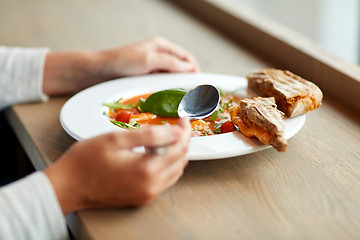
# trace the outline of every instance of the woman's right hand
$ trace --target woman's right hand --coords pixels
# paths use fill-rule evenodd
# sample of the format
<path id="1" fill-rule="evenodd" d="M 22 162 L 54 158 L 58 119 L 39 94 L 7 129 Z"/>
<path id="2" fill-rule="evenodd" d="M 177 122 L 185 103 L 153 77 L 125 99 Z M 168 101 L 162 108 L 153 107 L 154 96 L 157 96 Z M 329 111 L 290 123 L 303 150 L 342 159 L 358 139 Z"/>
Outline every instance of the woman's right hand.
<path id="1" fill-rule="evenodd" d="M 191 134 L 191 129 L 189 121 L 181 118 L 177 126 L 159 126 L 145 127 L 137 130 L 113 132 L 80 142 L 75 143 L 57 162 L 44 171 L 53 186 L 64 214 L 87 208 L 130 206 L 147 204 L 165 190 L 174 185 L 181 176 L 188 161 L 186 156 Z M 150 155 L 146 153 L 135 152 L 131 149 L 137 146 L 154 147 L 164 146 L 168 145 L 166 152 L 162 155 Z"/>

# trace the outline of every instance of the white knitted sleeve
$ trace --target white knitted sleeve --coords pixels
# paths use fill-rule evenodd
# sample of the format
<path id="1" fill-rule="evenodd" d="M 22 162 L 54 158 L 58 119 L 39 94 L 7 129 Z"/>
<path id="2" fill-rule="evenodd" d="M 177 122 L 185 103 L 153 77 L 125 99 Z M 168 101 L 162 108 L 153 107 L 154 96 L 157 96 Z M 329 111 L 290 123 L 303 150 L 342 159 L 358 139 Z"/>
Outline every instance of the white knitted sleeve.
<path id="1" fill-rule="evenodd" d="M 46 54 L 49 50 L 48 48 L 28 48 L 12 47 L 0 46 L 0 110 L 6 107 L 16 103 L 39 101 L 45 101 L 49 98 L 42 91 L 43 76 Z"/>
<path id="2" fill-rule="evenodd" d="M 44 173 L 39 171 L 32 174 L 20 180 L 10 184 L 4 187 L 0 188 L 0 239 L 14 239 L 18 240 L 25 239 L 57 239 L 59 240 L 68 239 L 68 234 L 65 219 L 63 215 L 55 193 L 50 182 Z"/>

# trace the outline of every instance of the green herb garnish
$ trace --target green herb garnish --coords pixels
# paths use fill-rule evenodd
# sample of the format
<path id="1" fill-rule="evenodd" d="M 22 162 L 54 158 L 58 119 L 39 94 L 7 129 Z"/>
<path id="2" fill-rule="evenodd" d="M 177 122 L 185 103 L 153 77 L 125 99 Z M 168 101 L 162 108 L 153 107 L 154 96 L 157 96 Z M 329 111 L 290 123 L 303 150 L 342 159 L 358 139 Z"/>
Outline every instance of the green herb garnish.
<path id="1" fill-rule="evenodd" d="M 224 111 L 222 107 L 220 107 L 211 115 L 210 119 L 211 121 L 215 121 L 217 118 L 222 119 L 228 118 L 225 116 L 220 114 L 224 113 Z"/>
<path id="2" fill-rule="evenodd" d="M 213 132 L 216 134 L 220 134 L 221 133 L 221 129 L 219 128 L 215 129 Z"/>
<path id="3" fill-rule="evenodd" d="M 131 122 L 127 123 L 120 121 L 115 121 L 111 120 L 112 123 L 117 126 L 124 129 L 135 129 L 140 127 L 140 124 L 134 121 L 130 120 L 130 121 Z"/>
<path id="4" fill-rule="evenodd" d="M 130 109 L 134 107 L 132 103 L 128 104 L 122 104 L 116 101 L 112 103 L 102 103 L 103 106 L 107 106 L 108 107 L 112 110 L 117 109 Z"/>
<path id="5" fill-rule="evenodd" d="M 214 128 L 218 128 L 221 127 L 222 123 L 220 122 L 216 122 L 213 126 Z"/>
<path id="6" fill-rule="evenodd" d="M 218 110 L 214 110 L 216 111 L 211 115 L 210 119 L 211 121 L 215 121 L 217 118 L 219 114 L 219 111 Z"/>
<path id="7" fill-rule="evenodd" d="M 226 109 L 230 109 L 229 108 L 232 104 L 234 100 L 232 99 L 228 102 L 223 104 L 222 107 Z"/>

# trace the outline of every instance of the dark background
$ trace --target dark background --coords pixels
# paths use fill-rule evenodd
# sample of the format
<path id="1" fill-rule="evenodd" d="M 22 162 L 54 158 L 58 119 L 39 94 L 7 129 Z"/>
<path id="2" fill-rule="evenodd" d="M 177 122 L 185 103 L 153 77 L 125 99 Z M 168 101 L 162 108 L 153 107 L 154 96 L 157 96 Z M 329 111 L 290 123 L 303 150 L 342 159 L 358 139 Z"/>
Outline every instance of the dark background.
<path id="1" fill-rule="evenodd" d="M 1 153 L 0 164 L 0 186 L 3 186 L 27 175 L 34 171 L 35 171 L 30 161 L 26 155 L 21 145 L 18 141 L 15 135 L 5 117 L 3 112 L 0 112 L 0 149 Z"/>

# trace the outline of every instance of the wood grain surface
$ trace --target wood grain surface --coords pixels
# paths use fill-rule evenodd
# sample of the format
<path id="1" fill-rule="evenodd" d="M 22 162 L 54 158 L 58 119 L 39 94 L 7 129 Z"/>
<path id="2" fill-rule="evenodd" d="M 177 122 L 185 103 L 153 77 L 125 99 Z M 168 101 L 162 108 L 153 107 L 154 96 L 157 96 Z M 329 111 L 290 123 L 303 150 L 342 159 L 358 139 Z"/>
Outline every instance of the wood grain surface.
<path id="1" fill-rule="evenodd" d="M 360 239 L 360 114 L 344 106 L 335 98 L 325 95 L 323 106 L 307 115 L 307 120 L 302 130 L 290 140 L 288 151 L 282 154 L 271 148 L 257 153 L 232 158 L 190 162 L 183 176 L 175 186 L 164 193 L 150 205 L 137 208 L 124 208 L 82 211 L 68 216 L 69 226 L 78 239 Z M 195 54 L 203 71 L 242 76 L 254 69 L 274 66 L 276 62 L 265 60 L 251 50 L 236 43 L 177 7 L 165 1 L 147 0 L 126 1 L 112 0 L 47 1 L 43 0 L 29 1 L 3 0 L 0 5 L 0 40 L 6 45 L 48 46 L 55 50 L 78 48 L 95 49 L 120 45 L 156 35 L 161 35 L 183 46 Z M 6 111 L 8 119 L 36 168 L 40 170 L 54 162 L 75 141 L 60 127 L 59 112 L 69 96 L 52 98 L 49 102 L 15 105 Z M 305 64 L 300 58 L 299 64 Z"/>

